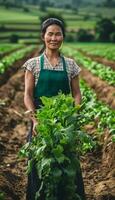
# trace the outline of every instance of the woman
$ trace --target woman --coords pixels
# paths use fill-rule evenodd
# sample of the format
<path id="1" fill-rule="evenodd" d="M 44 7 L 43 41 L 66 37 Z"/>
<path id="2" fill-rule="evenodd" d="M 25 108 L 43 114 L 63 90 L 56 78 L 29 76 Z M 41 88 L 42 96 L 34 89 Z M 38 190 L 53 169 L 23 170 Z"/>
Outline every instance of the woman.
<path id="1" fill-rule="evenodd" d="M 35 108 L 39 108 L 41 104 L 40 97 L 43 96 L 51 97 L 57 95 L 60 90 L 65 94 L 70 94 L 71 92 L 76 104 L 80 104 L 81 100 L 81 95 L 79 85 L 79 79 L 78 75 L 80 71 L 80 69 L 75 62 L 75 61 L 69 58 L 62 56 L 59 51 L 65 36 L 65 32 L 64 27 L 62 21 L 55 18 L 49 18 L 43 22 L 41 30 L 42 35 L 41 36 L 44 43 L 44 50 L 42 54 L 38 57 L 33 58 L 29 60 L 23 65 L 26 70 L 25 75 L 25 88 L 24 101 L 25 105 L 28 110 L 27 113 L 32 113 L 31 117 L 32 121 L 32 126 L 31 130 L 29 134 L 29 141 L 31 141 L 32 135 L 36 134 L 35 133 L 35 127 L 37 123 L 34 117 Z M 36 171 L 34 165 L 32 171 L 29 175 L 28 179 L 27 200 L 34 200 L 36 191 L 38 191 L 39 187 L 40 180 L 38 179 Z M 76 175 L 77 192 L 80 196 L 82 200 L 85 200 L 83 182 L 81 174 Z M 40 200 L 45 200 L 43 194 L 41 194 Z"/>

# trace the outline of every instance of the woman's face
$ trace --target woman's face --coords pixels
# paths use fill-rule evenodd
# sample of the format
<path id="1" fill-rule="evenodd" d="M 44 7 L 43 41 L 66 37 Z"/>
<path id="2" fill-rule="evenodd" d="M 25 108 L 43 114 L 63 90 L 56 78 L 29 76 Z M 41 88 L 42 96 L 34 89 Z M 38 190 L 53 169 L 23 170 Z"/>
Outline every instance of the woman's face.
<path id="1" fill-rule="evenodd" d="M 59 49 L 63 41 L 63 34 L 61 28 L 57 25 L 50 25 L 46 30 L 45 34 L 43 38 L 44 43 L 45 41 L 46 48 L 53 49 L 51 50 L 55 49 L 53 50 Z"/>

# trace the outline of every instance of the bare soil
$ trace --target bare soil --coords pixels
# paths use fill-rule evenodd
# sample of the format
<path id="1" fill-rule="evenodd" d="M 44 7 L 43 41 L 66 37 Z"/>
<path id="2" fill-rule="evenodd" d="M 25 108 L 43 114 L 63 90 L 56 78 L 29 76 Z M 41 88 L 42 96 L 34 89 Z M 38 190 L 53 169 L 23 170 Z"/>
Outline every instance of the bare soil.
<path id="1" fill-rule="evenodd" d="M 5 195 L 5 200 L 25 200 L 27 177 L 25 173 L 27 161 L 18 159 L 18 153 L 20 148 L 26 141 L 27 133 L 27 129 L 28 119 L 24 118 L 21 114 L 26 110 L 23 103 L 24 85 L 24 73 L 22 70 L 18 70 L 15 74 L 12 75 L 6 83 L 0 87 L 0 134 L 0 167 L 0 189 Z M 104 134 L 98 138 L 100 143 L 96 150 L 92 151 L 81 157 L 81 163 L 83 174 L 84 181 L 87 200 L 111 200 L 115 199 L 115 162 L 114 164 L 115 156 L 115 144 L 111 143 L 110 136 L 107 129 Z M 86 129 L 91 135 L 97 134 L 95 128 L 91 125 L 87 125 Z M 103 90 L 103 85 L 101 89 Z"/>
<path id="2" fill-rule="evenodd" d="M 92 55 L 80 49 L 79 50 L 83 55 L 88 57 L 97 62 L 104 64 L 105 66 L 109 66 L 110 67 L 114 70 L 115 70 L 115 61 L 109 60 L 104 57 Z"/>

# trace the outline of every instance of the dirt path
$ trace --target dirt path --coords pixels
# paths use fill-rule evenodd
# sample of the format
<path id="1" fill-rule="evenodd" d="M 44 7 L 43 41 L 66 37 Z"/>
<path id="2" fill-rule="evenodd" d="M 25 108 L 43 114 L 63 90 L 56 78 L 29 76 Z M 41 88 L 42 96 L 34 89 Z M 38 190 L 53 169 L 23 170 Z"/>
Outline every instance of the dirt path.
<path id="1" fill-rule="evenodd" d="M 5 200 L 25 200 L 26 187 L 27 179 L 25 174 L 26 160 L 20 161 L 17 158 L 17 154 L 21 146 L 26 142 L 27 130 L 27 118 L 24 119 L 18 114 L 25 111 L 23 103 L 24 81 L 24 72 L 20 70 L 10 78 L 5 85 L 1 86 L 0 91 L 0 124 L 1 122 L 0 129 L 0 146 L 1 152 L 0 159 L 1 163 L 0 168 L 0 191 L 5 192 Z M 105 136 L 101 138 L 101 143 L 99 147 L 93 152 L 88 153 L 87 155 L 82 157 L 81 160 L 82 167 L 85 186 L 87 198 L 87 200 L 113 200 L 115 196 L 115 192 L 113 186 L 115 185 L 113 179 L 115 174 L 114 169 L 114 146 L 110 142 L 110 137 L 107 131 L 105 131 Z M 94 126 L 87 126 L 87 130 L 88 130 L 90 134 L 94 134 L 96 130 Z"/>
<path id="2" fill-rule="evenodd" d="M 114 71 L 115 69 L 115 61 L 107 60 L 106 58 L 98 56 L 92 55 L 80 49 L 78 50 L 85 56 L 86 56 L 99 63 L 102 63 L 103 65 L 111 67 Z"/>

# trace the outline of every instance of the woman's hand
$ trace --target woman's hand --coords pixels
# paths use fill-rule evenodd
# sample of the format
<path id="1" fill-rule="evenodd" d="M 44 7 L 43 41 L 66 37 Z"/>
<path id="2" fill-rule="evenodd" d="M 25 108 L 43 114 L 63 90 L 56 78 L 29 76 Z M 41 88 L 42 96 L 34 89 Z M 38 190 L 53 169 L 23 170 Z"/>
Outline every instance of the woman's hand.
<path id="1" fill-rule="evenodd" d="M 38 124 L 38 120 L 36 120 L 35 115 L 35 111 L 31 110 L 28 110 L 24 113 L 32 120 L 33 124 L 32 133 L 35 137 L 36 134 L 37 136 L 36 127 Z"/>
<path id="2" fill-rule="evenodd" d="M 32 133 L 35 137 L 37 134 L 36 129 L 37 124 L 38 126 L 38 121 L 36 121 L 36 120 L 33 116 L 32 118 L 33 126 Z"/>

